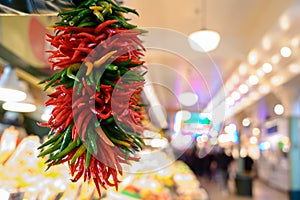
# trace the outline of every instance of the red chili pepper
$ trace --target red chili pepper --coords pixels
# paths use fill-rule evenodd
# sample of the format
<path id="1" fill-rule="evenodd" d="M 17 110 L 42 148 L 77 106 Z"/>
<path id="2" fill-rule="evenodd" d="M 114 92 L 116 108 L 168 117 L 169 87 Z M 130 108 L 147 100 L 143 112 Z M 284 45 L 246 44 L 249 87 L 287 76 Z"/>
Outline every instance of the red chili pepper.
<path id="1" fill-rule="evenodd" d="M 108 20 L 100 24 L 94 29 L 94 33 L 97 34 L 98 34 L 106 27 L 114 23 L 118 22 L 118 20 Z"/>
<path id="2" fill-rule="evenodd" d="M 94 28 L 90 27 L 81 27 L 81 28 L 73 26 L 54 26 L 54 32 L 58 31 L 56 30 L 63 31 L 65 32 L 63 33 L 69 33 L 73 31 L 78 32 L 83 32 L 92 33 L 94 32 Z"/>
<path id="3" fill-rule="evenodd" d="M 87 91 L 90 96 L 92 96 L 94 94 L 93 90 L 89 87 L 84 77 L 82 77 L 82 82 L 84 86 L 84 87 Z"/>

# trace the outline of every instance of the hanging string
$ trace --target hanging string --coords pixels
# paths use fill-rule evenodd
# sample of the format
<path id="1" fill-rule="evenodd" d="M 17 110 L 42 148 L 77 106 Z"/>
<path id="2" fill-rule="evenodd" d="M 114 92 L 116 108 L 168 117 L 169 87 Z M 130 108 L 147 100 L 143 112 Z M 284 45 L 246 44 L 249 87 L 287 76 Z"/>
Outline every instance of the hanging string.
<path id="1" fill-rule="evenodd" d="M 206 29 L 206 0 L 202 0 L 201 3 L 201 29 Z"/>

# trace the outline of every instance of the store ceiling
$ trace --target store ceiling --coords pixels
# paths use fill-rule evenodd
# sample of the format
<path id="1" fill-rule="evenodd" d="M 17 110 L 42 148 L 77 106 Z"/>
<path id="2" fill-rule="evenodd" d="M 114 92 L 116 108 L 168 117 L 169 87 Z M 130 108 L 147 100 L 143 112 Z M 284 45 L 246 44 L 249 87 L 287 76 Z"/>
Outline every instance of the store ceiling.
<path id="1" fill-rule="evenodd" d="M 293 0 L 270 0 L 266 1 L 256 0 L 241 1 L 237 0 L 206 0 L 206 8 L 201 7 L 201 0 L 192 0 L 186 1 L 172 0 L 125 0 L 124 5 L 134 8 L 140 13 L 139 17 L 132 16 L 132 22 L 143 28 L 149 29 L 156 33 L 151 40 L 144 39 L 147 50 L 145 57 L 149 72 L 149 79 L 156 91 L 156 95 L 167 111 L 174 111 L 183 108 L 178 101 L 178 95 L 183 92 L 192 90 L 198 94 L 200 100 L 196 106 L 184 108 L 196 111 L 202 111 L 215 96 L 238 68 L 241 63 L 245 62 L 250 51 L 260 45 L 263 36 L 275 26 L 283 12 L 292 5 Z M 27 63 L 28 69 L 32 66 L 42 72 L 48 72 L 45 56 L 42 51 L 48 46 L 44 42 L 45 33 L 51 31 L 45 27 L 56 21 L 55 17 L 34 15 L 36 16 L 1 17 L 0 26 L 0 39 L 2 46 L 15 54 Z M 205 17 L 206 28 L 218 31 L 222 37 L 219 47 L 214 51 L 208 54 L 193 51 L 188 46 L 187 39 L 187 34 L 200 29 L 203 25 L 203 17 Z"/>

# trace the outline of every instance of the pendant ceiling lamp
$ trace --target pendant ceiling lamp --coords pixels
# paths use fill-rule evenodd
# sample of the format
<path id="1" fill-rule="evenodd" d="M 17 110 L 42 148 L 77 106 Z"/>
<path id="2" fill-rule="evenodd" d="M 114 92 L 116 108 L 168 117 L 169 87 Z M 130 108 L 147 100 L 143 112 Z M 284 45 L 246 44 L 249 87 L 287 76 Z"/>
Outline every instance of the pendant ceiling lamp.
<path id="1" fill-rule="evenodd" d="M 23 113 L 27 113 L 36 111 L 37 108 L 35 104 L 34 103 L 34 99 L 30 92 L 29 93 L 29 88 L 27 84 L 24 81 L 21 87 L 24 87 L 24 91 L 27 91 L 27 95 L 25 100 L 16 102 L 17 101 L 8 101 L 3 103 L 2 108 L 5 110 L 10 111 Z"/>
<path id="2" fill-rule="evenodd" d="M 0 82 L 0 101 L 5 101 L 5 102 L 9 101 L 13 101 L 15 102 L 25 100 L 27 95 L 26 94 L 25 92 L 21 90 L 20 84 L 15 71 L 10 65 L 6 65 L 4 69 L 3 74 L 1 77 Z"/>
<path id="3" fill-rule="evenodd" d="M 201 15 L 202 13 L 202 28 L 198 31 L 194 32 L 189 35 L 189 43 L 192 49 L 202 52 L 209 52 L 215 50 L 218 46 L 221 38 L 219 33 L 213 30 L 206 29 L 206 0 L 202 0 L 201 11 L 202 9 Z"/>

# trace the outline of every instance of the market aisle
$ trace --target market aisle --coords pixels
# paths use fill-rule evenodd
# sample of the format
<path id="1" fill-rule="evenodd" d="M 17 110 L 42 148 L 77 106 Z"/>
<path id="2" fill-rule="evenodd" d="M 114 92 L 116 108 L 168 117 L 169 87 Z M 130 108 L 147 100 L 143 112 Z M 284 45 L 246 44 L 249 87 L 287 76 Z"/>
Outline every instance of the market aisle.
<path id="1" fill-rule="evenodd" d="M 234 188 L 233 184 L 232 186 L 231 184 L 231 189 L 230 194 L 226 195 L 222 194 L 219 190 L 217 183 L 214 181 L 210 181 L 206 179 L 200 179 L 201 185 L 202 187 L 206 189 L 209 195 L 209 200 L 265 200 L 269 199 L 276 200 L 288 200 L 288 194 L 275 189 L 270 187 L 264 183 L 257 179 L 253 181 L 253 196 L 251 197 L 247 197 L 239 196 L 235 195 Z"/>

